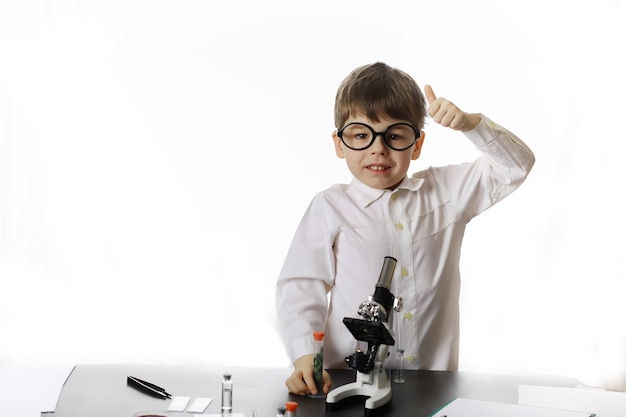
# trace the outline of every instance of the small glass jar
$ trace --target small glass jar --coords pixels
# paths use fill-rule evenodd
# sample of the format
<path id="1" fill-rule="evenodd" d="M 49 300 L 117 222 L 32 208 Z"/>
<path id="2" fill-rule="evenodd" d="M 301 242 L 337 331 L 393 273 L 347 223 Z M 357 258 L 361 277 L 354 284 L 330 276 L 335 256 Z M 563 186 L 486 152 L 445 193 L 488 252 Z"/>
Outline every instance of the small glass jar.
<path id="1" fill-rule="evenodd" d="M 392 373 L 393 377 L 393 383 L 405 383 L 405 374 L 406 360 L 404 354 L 404 349 L 397 349 L 397 351 L 393 361 Z"/>
<path id="2" fill-rule="evenodd" d="M 223 413 L 228 413 L 232 412 L 232 405 L 233 383 L 231 378 L 231 374 L 227 373 L 223 375 L 222 388 L 222 404 L 221 409 Z"/>

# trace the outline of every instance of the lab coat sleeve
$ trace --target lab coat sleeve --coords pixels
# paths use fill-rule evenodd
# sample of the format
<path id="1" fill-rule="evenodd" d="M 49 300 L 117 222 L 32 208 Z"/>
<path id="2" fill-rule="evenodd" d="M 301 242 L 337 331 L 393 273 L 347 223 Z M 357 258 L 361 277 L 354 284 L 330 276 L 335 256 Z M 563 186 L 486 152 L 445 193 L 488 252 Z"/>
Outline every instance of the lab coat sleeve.
<path id="1" fill-rule="evenodd" d="M 328 311 L 328 293 L 333 284 L 335 267 L 333 244 L 336 234 L 322 192 L 314 199 L 304 215 L 296 231 L 276 284 L 276 310 L 278 331 L 287 349 L 287 353 L 292 362 L 304 355 L 313 353 L 313 331 L 323 331 Z"/>
<path id="2" fill-rule="evenodd" d="M 438 177 L 441 186 L 447 189 L 453 201 L 457 203 L 462 216 L 468 221 L 472 218 L 501 200 L 520 186 L 527 177 L 535 161 L 535 156 L 528 146 L 514 134 L 481 114 L 481 122 L 472 130 L 464 133 L 482 155 L 473 162 L 439 169 L 435 168 L 433 173 Z"/>

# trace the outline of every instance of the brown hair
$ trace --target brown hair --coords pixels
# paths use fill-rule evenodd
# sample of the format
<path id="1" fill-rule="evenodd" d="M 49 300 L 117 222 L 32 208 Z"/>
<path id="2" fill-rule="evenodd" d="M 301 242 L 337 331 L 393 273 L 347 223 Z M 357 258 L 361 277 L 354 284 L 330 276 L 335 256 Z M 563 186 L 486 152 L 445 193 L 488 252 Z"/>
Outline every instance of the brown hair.
<path id="1" fill-rule="evenodd" d="M 358 115 L 362 115 L 376 122 L 385 117 L 408 121 L 417 129 L 423 129 L 426 112 L 425 99 L 414 79 L 403 71 L 391 67 L 384 63 L 378 62 L 373 64 L 362 66 L 352 71 L 344 80 L 338 88 L 335 104 L 335 124 L 338 130 L 342 127 L 348 118 Z"/>

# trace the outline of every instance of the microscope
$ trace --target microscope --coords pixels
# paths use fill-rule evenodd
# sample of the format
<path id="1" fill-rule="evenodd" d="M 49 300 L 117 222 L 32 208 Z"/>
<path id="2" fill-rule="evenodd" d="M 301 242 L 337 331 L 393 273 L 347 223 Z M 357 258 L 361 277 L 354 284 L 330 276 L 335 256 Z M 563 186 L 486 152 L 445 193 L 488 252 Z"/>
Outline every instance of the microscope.
<path id="1" fill-rule="evenodd" d="M 369 397 L 365 402 L 365 416 L 373 414 L 375 410 L 389 402 L 391 398 L 391 385 L 384 368 L 384 362 L 388 353 L 388 346 L 394 345 L 395 341 L 389 330 L 392 309 L 399 311 L 402 303 L 401 298 L 396 298 L 390 291 L 390 286 L 397 261 L 392 257 L 386 255 L 374 293 L 358 307 L 358 313 L 363 319 L 345 317 L 343 322 L 356 340 L 367 342 L 368 347 L 366 353 L 359 350 L 345 359 L 349 367 L 357 371 L 356 381 L 336 388 L 328 393 L 326 399 L 326 409 L 330 411 L 340 408 L 339 402 L 344 399 L 355 396 L 362 396 Z"/>

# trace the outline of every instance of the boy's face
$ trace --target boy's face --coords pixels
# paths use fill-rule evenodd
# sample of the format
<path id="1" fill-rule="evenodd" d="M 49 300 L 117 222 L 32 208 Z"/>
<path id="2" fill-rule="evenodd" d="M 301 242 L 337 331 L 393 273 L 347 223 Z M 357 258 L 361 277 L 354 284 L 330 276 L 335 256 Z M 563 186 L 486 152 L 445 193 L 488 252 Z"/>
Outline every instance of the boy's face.
<path id="1" fill-rule="evenodd" d="M 423 131 L 412 147 L 405 150 L 399 151 L 389 148 L 381 136 L 377 136 L 371 146 L 361 150 L 356 150 L 346 147 L 335 130 L 332 134 L 336 153 L 339 158 L 346 159 L 347 165 L 353 176 L 363 183 L 373 188 L 380 189 L 395 189 L 406 175 L 411 161 L 419 158 L 421 149 L 425 135 Z M 406 121 L 387 118 L 381 118 L 380 122 L 375 122 L 363 116 L 356 116 L 348 119 L 344 124 L 345 126 L 351 123 L 363 123 L 368 125 L 378 132 L 382 132 L 395 123 L 406 123 Z"/>

